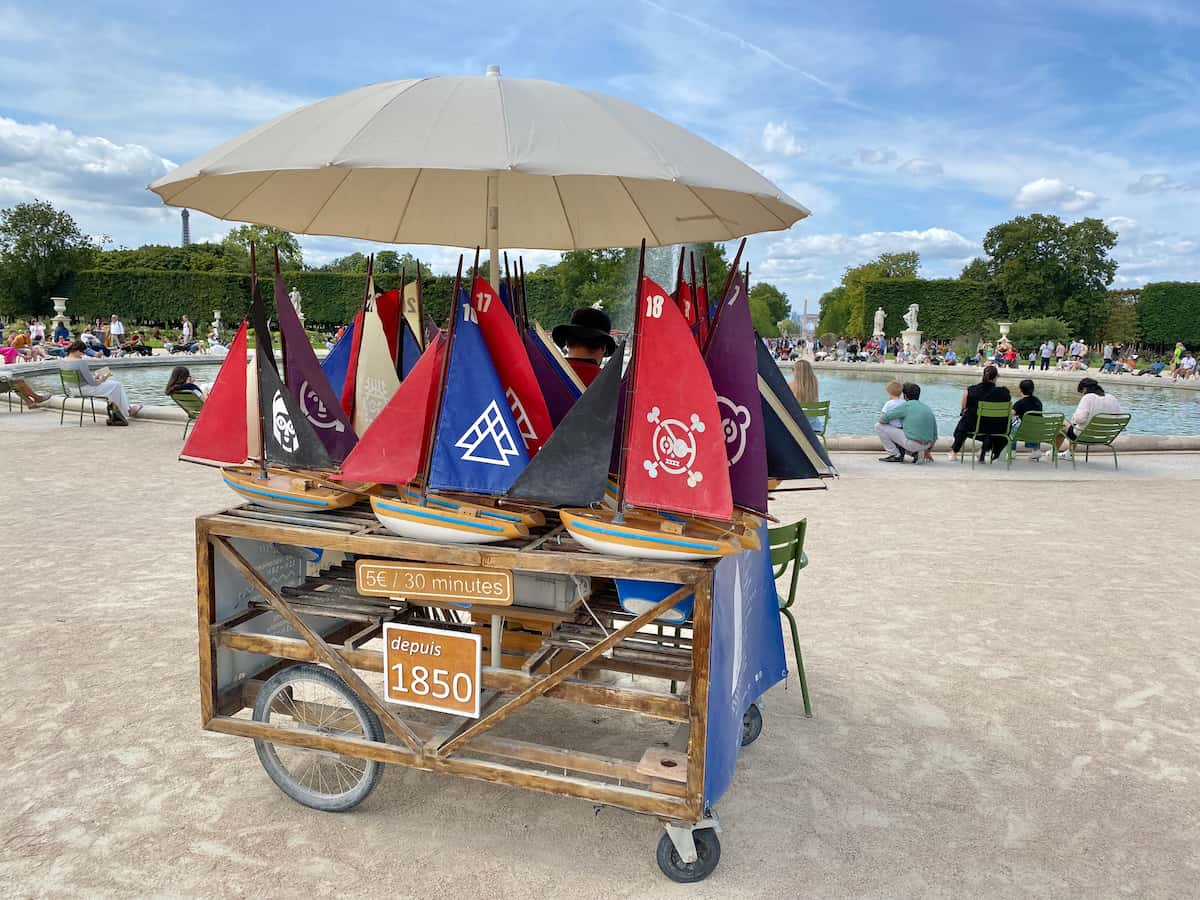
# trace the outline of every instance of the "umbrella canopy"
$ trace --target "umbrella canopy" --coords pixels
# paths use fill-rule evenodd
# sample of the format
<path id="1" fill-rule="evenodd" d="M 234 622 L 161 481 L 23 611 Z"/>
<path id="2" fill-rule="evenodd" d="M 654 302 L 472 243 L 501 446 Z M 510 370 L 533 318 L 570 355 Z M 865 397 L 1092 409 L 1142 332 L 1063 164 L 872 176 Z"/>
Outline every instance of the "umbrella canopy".
<path id="1" fill-rule="evenodd" d="M 809 211 L 740 160 L 681 127 L 624 100 L 544 81 L 502 78 L 495 66 L 484 77 L 437 77 L 370 85 L 297 109 L 246 132 L 177 169 L 149 186 L 169 205 L 200 210 L 215 217 L 274 226 L 298 233 L 351 237 L 386 243 L 565 249 L 635 246 L 644 236 L 651 245 L 727 240 L 762 231 L 785 230 Z"/>

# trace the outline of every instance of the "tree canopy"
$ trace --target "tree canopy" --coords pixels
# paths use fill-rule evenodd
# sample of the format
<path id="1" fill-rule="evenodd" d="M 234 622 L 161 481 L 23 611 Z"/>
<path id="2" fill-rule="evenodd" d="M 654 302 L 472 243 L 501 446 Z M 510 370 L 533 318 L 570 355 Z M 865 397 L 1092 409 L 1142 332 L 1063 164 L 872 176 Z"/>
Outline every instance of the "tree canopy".
<path id="1" fill-rule="evenodd" d="M 903 278 L 915 278 L 920 266 L 919 254 L 914 251 L 899 253 L 883 253 L 870 262 L 846 269 L 839 287 L 823 295 L 819 301 L 821 317 L 818 326 L 818 333 L 830 333 L 861 338 L 867 336 L 863 325 L 865 285 L 870 281 Z"/>
<path id="2" fill-rule="evenodd" d="M 247 224 L 233 228 L 222 240 L 222 245 L 230 259 L 240 261 L 241 271 L 247 271 L 249 267 L 249 249 L 251 242 L 255 243 L 257 263 L 260 276 L 273 272 L 273 249 L 278 246 L 281 268 L 287 270 L 299 270 L 304 268 L 302 251 L 298 240 L 292 233 L 273 227 Z"/>
<path id="3" fill-rule="evenodd" d="M 0 211 L 0 302 L 7 313 L 22 312 L 48 313 L 52 308 L 50 297 L 60 283 L 73 272 L 86 267 L 91 261 L 97 249 L 93 240 L 82 232 L 71 215 L 44 201 L 32 201 Z"/>

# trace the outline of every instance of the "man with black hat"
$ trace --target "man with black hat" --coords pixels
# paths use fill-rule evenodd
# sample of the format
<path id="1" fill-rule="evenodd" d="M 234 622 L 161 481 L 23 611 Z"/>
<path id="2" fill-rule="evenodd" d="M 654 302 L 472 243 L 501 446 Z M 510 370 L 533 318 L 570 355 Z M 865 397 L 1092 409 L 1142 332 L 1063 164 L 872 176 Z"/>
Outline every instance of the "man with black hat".
<path id="1" fill-rule="evenodd" d="M 615 351 L 616 345 L 611 335 L 611 319 L 601 308 L 585 307 L 574 310 L 570 324 L 560 324 L 553 329 L 552 336 L 555 344 L 566 349 L 566 359 L 586 387 L 597 377 L 604 359 Z"/>

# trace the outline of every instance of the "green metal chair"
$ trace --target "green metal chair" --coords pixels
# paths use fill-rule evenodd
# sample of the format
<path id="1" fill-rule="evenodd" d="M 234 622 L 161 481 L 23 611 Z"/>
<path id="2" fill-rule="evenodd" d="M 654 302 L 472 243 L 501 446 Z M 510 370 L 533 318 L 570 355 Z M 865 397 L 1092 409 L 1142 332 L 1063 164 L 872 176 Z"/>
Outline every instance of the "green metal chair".
<path id="1" fill-rule="evenodd" d="M 1085 455 L 1085 462 L 1087 462 L 1090 446 L 1105 447 L 1113 453 L 1114 467 L 1119 469 L 1114 441 L 1127 427 L 1131 419 L 1131 414 L 1097 414 L 1092 417 L 1084 428 L 1070 443 L 1072 466 L 1075 467 L 1076 446 L 1083 446 Z"/>
<path id="2" fill-rule="evenodd" d="M 790 628 L 806 718 L 811 717 L 812 712 L 796 621 L 791 609 L 795 601 L 799 571 L 807 567 L 809 561 L 804 549 L 807 520 L 802 519 L 792 524 L 768 529 L 768 538 L 775 579 L 781 578 L 791 567 L 791 577 L 786 598 L 777 592 L 779 611 L 787 620 Z"/>
<path id="3" fill-rule="evenodd" d="M 94 424 L 97 420 L 95 406 L 97 397 L 90 395 L 85 395 L 82 390 L 84 383 L 81 375 L 76 369 L 60 368 L 59 372 L 64 398 L 60 413 L 60 425 L 62 425 L 65 417 L 65 400 L 72 398 L 71 388 L 76 391 L 76 397 L 81 400 L 79 424 L 81 428 L 84 420 L 84 401 L 90 401 L 91 410 Z"/>
<path id="4" fill-rule="evenodd" d="M 1029 412 L 1022 417 L 1016 432 L 1010 436 L 1007 448 L 1007 466 L 1011 467 L 1015 448 L 1018 442 L 1049 444 L 1053 464 L 1057 468 L 1058 456 L 1057 439 L 1062 432 L 1065 418 L 1061 413 L 1048 415 L 1036 412 Z"/>
<path id="5" fill-rule="evenodd" d="M 8 412 L 11 413 L 13 402 L 13 396 L 16 392 L 15 386 L 9 377 L 4 375 L 0 375 L 0 391 L 6 394 Z M 24 399 L 18 395 L 18 408 L 23 414 L 24 410 Z"/>
<path id="6" fill-rule="evenodd" d="M 204 399 L 189 391 L 178 391 L 168 396 L 187 414 L 183 436 L 185 441 L 191 424 L 198 418 L 204 403 Z"/>
<path id="7" fill-rule="evenodd" d="M 1011 401 L 979 401 L 977 408 L 977 417 L 975 427 L 967 436 L 971 443 L 971 464 L 973 469 L 975 463 L 977 443 L 982 447 L 983 437 L 1006 439 L 1011 430 L 1012 414 L 1012 405 Z M 1004 419 L 1003 431 L 986 432 L 982 431 L 982 419 Z M 959 457 L 960 465 L 962 461 L 962 453 Z"/>
<path id="8" fill-rule="evenodd" d="M 826 432 L 829 421 L 831 401 L 814 401 L 799 404 L 802 411 L 813 428 L 815 434 L 819 436 L 827 452 Z M 820 428 L 817 427 L 813 420 L 819 418 L 821 423 Z"/>

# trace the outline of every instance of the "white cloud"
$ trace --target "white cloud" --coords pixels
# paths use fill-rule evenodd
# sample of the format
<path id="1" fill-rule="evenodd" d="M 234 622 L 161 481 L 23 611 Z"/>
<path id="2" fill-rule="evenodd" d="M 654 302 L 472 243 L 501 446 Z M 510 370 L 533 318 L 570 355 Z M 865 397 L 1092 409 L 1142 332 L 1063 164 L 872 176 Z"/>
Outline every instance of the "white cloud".
<path id="1" fill-rule="evenodd" d="M 1197 189 L 1200 185 L 1194 182 L 1190 183 L 1180 182 L 1172 178 L 1168 173 L 1161 172 L 1143 174 L 1133 183 L 1127 186 L 1127 190 L 1132 194 L 1169 193 L 1179 191 L 1188 191 Z"/>
<path id="2" fill-rule="evenodd" d="M 918 177 L 925 177 L 940 176 L 944 173 L 941 163 L 923 158 L 914 158 L 906 161 L 897 167 L 898 172 Z"/>
<path id="3" fill-rule="evenodd" d="M 1013 200 L 1014 206 L 1023 209 L 1032 209 L 1038 207 L 1055 207 L 1069 213 L 1076 213 L 1097 208 L 1104 199 L 1094 192 L 1080 189 L 1059 179 L 1043 177 L 1027 183 L 1020 188 Z"/>
<path id="4" fill-rule="evenodd" d="M 788 124 L 769 121 L 764 127 L 762 137 L 762 147 L 766 152 L 790 156 L 800 155 L 806 153 L 806 146 L 796 141 Z"/>
<path id="5" fill-rule="evenodd" d="M 864 148 L 858 149 L 858 157 L 860 162 L 867 165 L 885 165 L 892 162 L 897 159 L 898 155 L 894 150 L 887 148 Z"/>
<path id="6" fill-rule="evenodd" d="M 788 259 L 812 257 L 848 257 L 863 262 L 882 253 L 916 251 L 924 258 L 937 259 L 958 259 L 979 253 L 978 243 L 967 239 L 956 231 L 938 227 L 932 227 L 922 231 L 910 230 L 869 232 L 857 234 L 829 233 L 786 238 L 768 246 L 768 258 Z"/>

